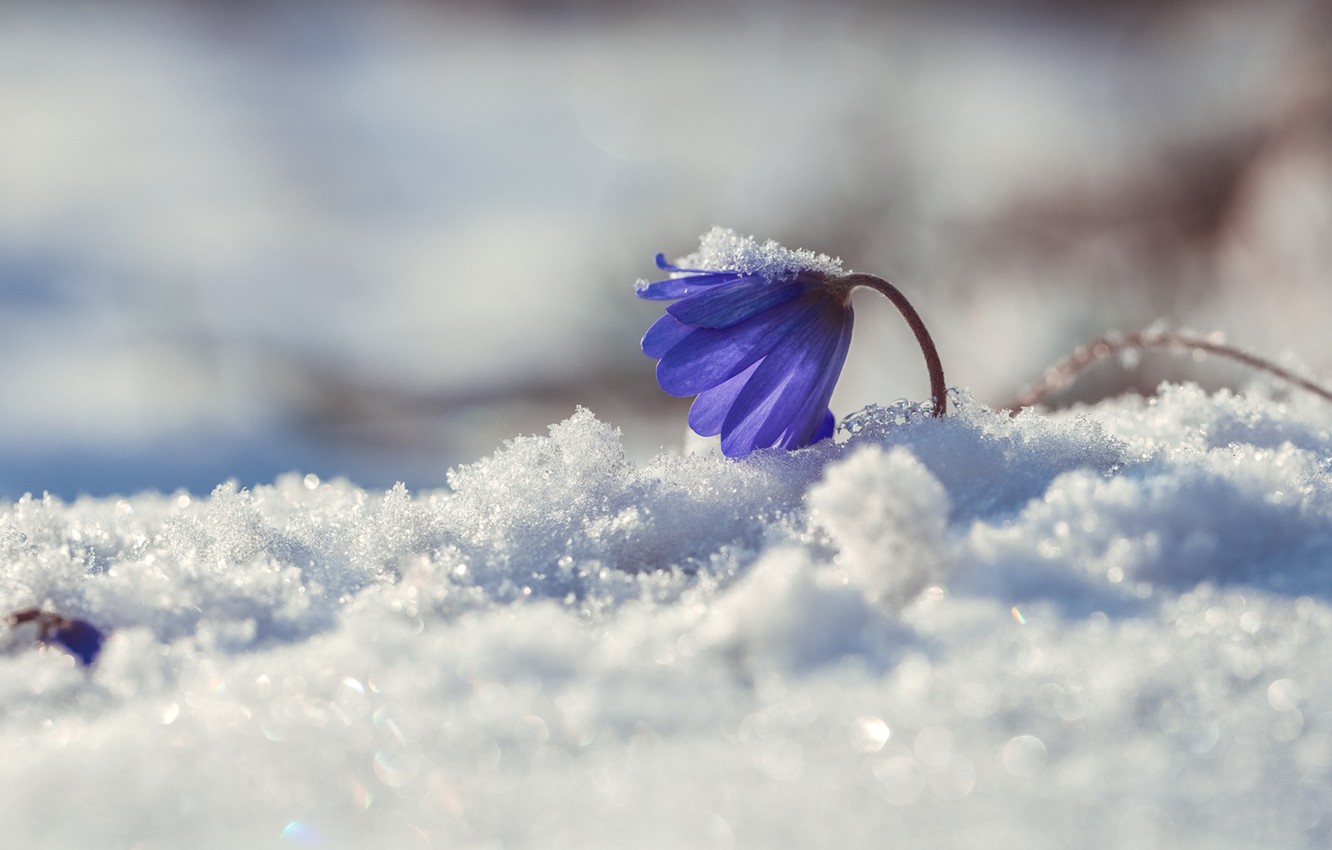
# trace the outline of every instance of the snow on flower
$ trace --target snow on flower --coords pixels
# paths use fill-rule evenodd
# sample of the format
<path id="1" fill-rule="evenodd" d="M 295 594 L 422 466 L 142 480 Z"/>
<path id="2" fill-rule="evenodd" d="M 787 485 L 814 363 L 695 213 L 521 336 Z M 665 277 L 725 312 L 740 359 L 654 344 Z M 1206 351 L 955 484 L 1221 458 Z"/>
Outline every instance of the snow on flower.
<path id="1" fill-rule="evenodd" d="M 914 310 L 891 284 L 869 275 L 842 273 L 840 261 L 805 250 L 789 250 L 770 240 L 762 244 L 719 227 L 702 236 L 699 251 L 672 265 L 659 253 L 656 264 L 672 276 L 655 282 L 640 281 L 636 292 L 642 299 L 674 301 L 641 340 L 644 353 L 658 360 L 657 379 L 663 390 L 675 396 L 695 396 L 688 418 L 690 427 L 701 436 L 720 435 L 723 454 L 735 458 L 761 448 L 799 449 L 833 435 L 835 421 L 828 404 L 849 350 L 853 321 L 850 293 L 857 286 L 872 286 L 894 301 L 916 333 L 930 368 L 936 415 L 943 412 L 943 375 L 933 344 Z"/>
<path id="2" fill-rule="evenodd" d="M 673 276 L 653 283 L 640 283 L 637 294 L 645 299 L 676 300 L 642 338 L 643 352 L 659 360 L 656 378 L 663 389 L 674 396 L 696 396 L 689 415 L 689 426 L 702 437 L 720 435 L 723 454 L 735 457 L 766 447 L 801 448 L 833 435 L 834 417 L 828 405 L 849 348 L 853 319 L 849 301 L 850 287 L 839 283 L 840 263 L 808 251 L 790 251 L 772 241 L 762 244 L 719 227 L 702 237 L 700 250 L 681 262 L 703 266 L 697 269 L 673 265 L 658 254 L 657 265 Z"/>

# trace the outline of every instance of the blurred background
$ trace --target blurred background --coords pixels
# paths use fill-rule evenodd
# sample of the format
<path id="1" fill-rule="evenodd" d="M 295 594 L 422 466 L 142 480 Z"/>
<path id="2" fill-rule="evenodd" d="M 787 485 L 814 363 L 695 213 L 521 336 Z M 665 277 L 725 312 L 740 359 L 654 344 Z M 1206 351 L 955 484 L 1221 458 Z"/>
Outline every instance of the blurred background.
<path id="1" fill-rule="evenodd" d="M 447 469 L 568 416 L 579 403 L 620 428 L 636 458 L 682 443 L 687 402 L 660 393 L 637 340 L 661 309 L 632 296 L 635 278 L 654 275 L 653 254 L 685 255 L 714 223 L 842 257 L 848 267 L 885 275 L 913 298 L 937 337 L 950 381 L 999 406 L 1077 343 L 1108 330 L 1137 330 L 1158 320 L 1211 332 L 1332 377 L 1332 4 L 1259 0 L 900 3 L 408 2 L 1 3 L 0 34 L 0 497 L 129 493 L 145 489 L 206 491 L 230 477 L 250 486 L 291 470 L 373 486 L 440 486 Z M 888 305 L 866 294 L 835 412 L 929 394 L 914 340 Z M 1148 357 L 1135 369 L 1102 363 L 1056 403 L 1151 387 L 1164 377 L 1238 386 L 1248 377 L 1215 364 Z"/>

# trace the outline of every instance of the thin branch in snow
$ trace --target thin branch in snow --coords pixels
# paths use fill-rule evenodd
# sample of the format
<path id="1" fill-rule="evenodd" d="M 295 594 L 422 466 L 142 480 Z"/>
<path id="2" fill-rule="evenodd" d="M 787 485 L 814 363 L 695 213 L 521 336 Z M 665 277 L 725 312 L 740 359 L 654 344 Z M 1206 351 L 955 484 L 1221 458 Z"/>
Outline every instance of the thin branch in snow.
<path id="1" fill-rule="evenodd" d="M 1299 387 L 1332 402 L 1332 390 L 1271 361 L 1224 342 L 1219 334 L 1200 336 L 1184 331 L 1149 329 L 1129 334 L 1112 333 L 1101 336 L 1079 347 L 1068 356 L 1047 370 L 1041 382 L 1004 407 L 1015 412 L 1041 403 L 1048 395 L 1067 386 L 1088 366 L 1112 355 L 1129 355 L 1149 349 L 1164 348 L 1173 351 L 1211 354 L 1237 361 Z"/>

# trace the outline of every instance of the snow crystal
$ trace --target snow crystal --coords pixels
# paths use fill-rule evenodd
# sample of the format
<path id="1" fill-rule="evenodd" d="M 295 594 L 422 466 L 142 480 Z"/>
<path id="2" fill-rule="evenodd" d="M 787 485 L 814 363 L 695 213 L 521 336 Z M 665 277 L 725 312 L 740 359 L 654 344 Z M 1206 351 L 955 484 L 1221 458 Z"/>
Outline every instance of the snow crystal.
<path id="1" fill-rule="evenodd" d="M 793 272 L 810 271 L 828 275 L 843 274 L 841 260 L 805 249 L 788 249 L 771 239 L 761 243 L 751 236 L 742 236 L 730 229 L 717 226 L 702 236 L 698 250 L 678 260 L 676 265 L 684 269 L 734 271 L 770 278 Z"/>
<path id="2" fill-rule="evenodd" d="M 910 847 L 1326 847 L 1332 835 L 1332 695 L 1325 669 L 1332 637 L 1332 420 L 1319 404 L 1217 394 L 1183 385 L 1146 402 L 1124 398 L 1057 414 L 998 414 L 958 394 L 954 414 L 939 420 L 906 403 L 851 416 L 839 437 L 797 452 L 763 451 L 743 460 L 667 453 L 642 466 L 626 459 L 619 431 L 582 409 L 543 436 L 516 437 L 490 456 L 452 471 L 440 490 L 369 492 L 347 482 L 290 474 L 265 487 L 75 501 L 26 497 L 0 510 L 0 601 L 6 611 L 37 605 L 109 630 L 102 656 L 90 668 L 15 631 L 0 646 L 0 750 L 10 777 L 0 816 L 13 842 L 41 846 L 463 846 L 488 847 L 875 846 L 887 835 Z"/>

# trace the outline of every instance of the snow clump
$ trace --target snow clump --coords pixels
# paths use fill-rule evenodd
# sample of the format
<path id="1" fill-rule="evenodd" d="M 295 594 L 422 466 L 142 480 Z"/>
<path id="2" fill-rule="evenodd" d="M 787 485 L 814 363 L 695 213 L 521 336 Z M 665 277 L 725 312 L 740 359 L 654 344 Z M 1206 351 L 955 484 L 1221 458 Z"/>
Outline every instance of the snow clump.
<path id="1" fill-rule="evenodd" d="M 698 250 L 678 260 L 676 264 L 681 269 L 732 271 L 768 278 L 794 272 L 809 271 L 833 276 L 843 274 L 841 260 L 806 249 L 789 249 L 771 239 L 761 243 L 752 236 L 743 236 L 728 228 L 716 226 L 701 237 Z"/>

